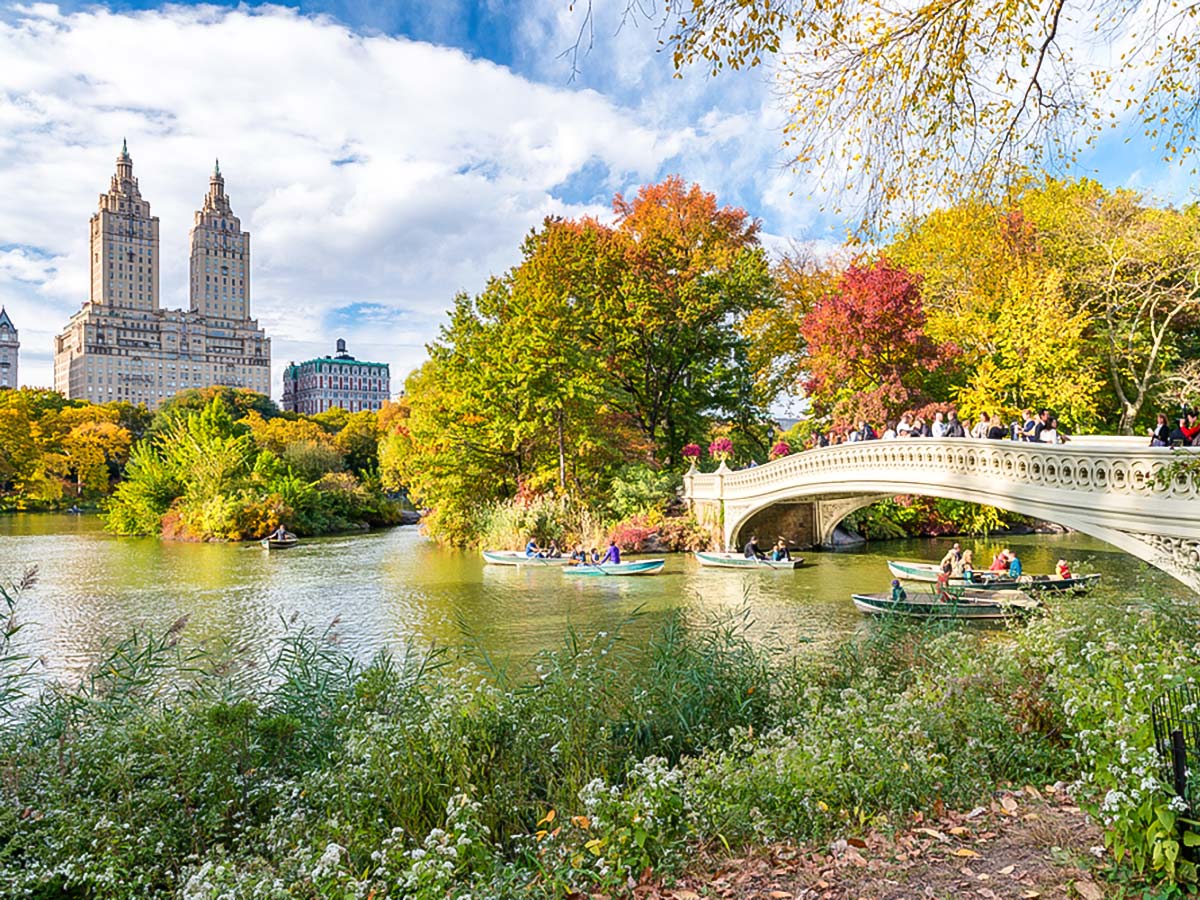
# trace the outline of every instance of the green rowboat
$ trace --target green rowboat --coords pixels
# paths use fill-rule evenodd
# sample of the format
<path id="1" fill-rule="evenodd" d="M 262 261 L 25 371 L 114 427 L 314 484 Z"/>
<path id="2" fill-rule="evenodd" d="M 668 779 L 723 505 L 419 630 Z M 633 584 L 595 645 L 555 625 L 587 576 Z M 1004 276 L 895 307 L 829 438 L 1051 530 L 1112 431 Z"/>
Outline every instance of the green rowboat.
<path id="1" fill-rule="evenodd" d="M 800 568 L 803 564 L 803 558 L 777 561 L 769 559 L 753 558 L 737 553 L 696 552 L 695 556 L 701 566 L 725 568 L 769 570 L 791 570 Z"/>
<path id="2" fill-rule="evenodd" d="M 568 566 L 562 569 L 563 575 L 578 576 L 608 577 L 640 575 L 653 575 L 661 571 L 665 564 L 665 559 L 653 559 L 617 564 L 605 564 Z"/>
<path id="3" fill-rule="evenodd" d="M 980 620 L 999 620 L 1028 614 L 1040 606 L 1040 602 L 1020 591 L 964 591 L 947 591 L 941 596 L 931 593 L 910 593 L 905 600 L 893 601 L 890 594 L 853 594 L 852 599 L 857 609 L 865 614 L 906 618 Z"/>
<path id="4" fill-rule="evenodd" d="M 487 563 L 496 565 L 515 566 L 563 567 L 571 564 L 571 559 L 562 556 L 550 558 L 544 557 L 527 557 L 523 551 L 496 551 L 484 550 L 482 554 L 484 559 Z"/>
<path id="5" fill-rule="evenodd" d="M 1093 588 L 1100 578 L 1099 574 L 1080 575 L 1065 579 L 1049 575 L 1021 575 L 1014 579 L 1002 572 L 974 571 L 970 580 L 962 578 L 949 578 L 948 586 L 987 591 L 1010 590 L 1057 592 L 1070 591 L 1081 593 Z M 937 564 L 906 561 L 888 560 L 888 567 L 893 577 L 913 582 L 936 583 L 941 569 Z"/>

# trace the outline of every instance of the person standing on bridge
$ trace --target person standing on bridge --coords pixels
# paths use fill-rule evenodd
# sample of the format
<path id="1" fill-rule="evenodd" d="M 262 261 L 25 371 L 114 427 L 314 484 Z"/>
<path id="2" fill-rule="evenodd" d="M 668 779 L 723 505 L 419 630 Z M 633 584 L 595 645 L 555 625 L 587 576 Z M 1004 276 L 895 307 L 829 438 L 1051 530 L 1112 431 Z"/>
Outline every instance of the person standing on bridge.
<path id="1" fill-rule="evenodd" d="M 1001 440 L 1007 437 L 1008 431 L 1004 426 L 1001 418 L 999 414 L 993 414 L 990 420 L 990 424 L 986 435 L 988 440 Z"/>
<path id="2" fill-rule="evenodd" d="M 1050 426 L 1050 421 L 1052 417 L 1052 412 L 1048 409 L 1042 409 L 1038 410 L 1038 417 L 1033 430 L 1031 440 L 1035 442 L 1043 443 L 1048 442 L 1043 438 L 1043 434 Z"/>
<path id="3" fill-rule="evenodd" d="M 1149 446 L 1156 447 L 1164 447 L 1169 446 L 1171 433 L 1170 427 L 1168 423 L 1167 416 L 1163 413 L 1158 413 L 1156 425 L 1150 432 L 1151 441 Z"/>
<path id="4" fill-rule="evenodd" d="M 946 436 L 946 431 L 947 427 L 944 418 L 943 413 L 939 411 L 935 413 L 930 428 L 930 433 L 933 438 L 938 439 Z"/>
<path id="5" fill-rule="evenodd" d="M 1020 427 L 1020 439 L 1027 441 L 1033 440 L 1033 433 L 1037 423 L 1032 409 L 1025 409 L 1022 414 L 1023 421 Z"/>
<path id="6" fill-rule="evenodd" d="M 948 417 L 944 437 L 949 438 L 961 438 L 965 437 L 965 430 L 960 420 L 956 411 L 950 410 Z"/>
<path id="7" fill-rule="evenodd" d="M 859 425 L 856 440 L 861 441 L 878 440 L 878 435 L 871 425 L 864 419 L 859 421 Z"/>

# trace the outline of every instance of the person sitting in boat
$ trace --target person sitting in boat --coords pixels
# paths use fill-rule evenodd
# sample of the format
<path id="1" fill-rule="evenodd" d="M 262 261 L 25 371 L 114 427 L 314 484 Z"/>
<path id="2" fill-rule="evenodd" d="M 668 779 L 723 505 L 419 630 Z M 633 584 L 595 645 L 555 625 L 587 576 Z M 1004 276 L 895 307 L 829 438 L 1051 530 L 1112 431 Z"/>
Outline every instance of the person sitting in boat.
<path id="1" fill-rule="evenodd" d="M 775 561 L 791 561 L 790 552 L 787 543 L 782 536 L 777 539 L 772 552 L 772 559 Z"/>
<path id="2" fill-rule="evenodd" d="M 1056 574 L 1058 578 L 1065 580 L 1071 579 L 1073 577 L 1067 561 L 1063 559 L 1059 559 L 1056 564 Z"/>
<path id="3" fill-rule="evenodd" d="M 569 557 L 573 564 L 580 565 L 588 563 L 589 557 L 582 544 L 577 544 Z"/>
<path id="4" fill-rule="evenodd" d="M 1001 550 L 994 557 L 989 569 L 990 572 L 997 573 L 1007 573 L 1009 563 L 1006 554 L 1009 551 Z"/>
<path id="5" fill-rule="evenodd" d="M 290 535 L 289 534 L 284 524 L 281 523 L 276 530 L 269 535 L 269 539 L 282 541 L 283 540 L 287 540 Z"/>
<path id="6" fill-rule="evenodd" d="M 947 574 L 953 574 L 956 578 L 961 572 L 962 547 L 959 543 L 955 542 L 942 559 L 940 563 L 940 569 Z"/>
<path id="7" fill-rule="evenodd" d="M 610 539 L 609 545 L 605 555 L 598 564 L 602 565 L 610 562 L 615 565 L 620 565 L 621 562 L 620 551 L 614 539 Z"/>
<path id="8" fill-rule="evenodd" d="M 756 559 L 766 559 L 765 555 L 759 548 L 756 535 L 753 535 L 743 548 L 743 554 L 745 558 Z"/>
<path id="9" fill-rule="evenodd" d="M 599 553 L 595 547 L 590 550 L 590 563 L 595 566 L 601 562 L 601 557 Z"/>
<path id="10" fill-rule="evenodd" d="M 1009 561 L 1007 573 L 1009 577 L 1015 579 L 1020 577 L 1022 573 L 1022 566 L 1018 556 L 1006 548 L 1005 553 Z"/>
<path id="11" fill-rule="evenodd" d="M 907 600 L 907 593 L 898 579 L 893 579 L 891 583 L 891 599 L 893 603 L 903 602 Z"/>
<path id="12" fill-rule="evenodd" d="M 974 582 L 973 559 L 973 552 L 969 549 L 963 551 L 961 559 L 959 576 L 967 582 Z"/>
<path id="13" fill-rule="evenodd" d="M 537 544 L 535 539 L 531 537 L 528 542 L 525 549 L 525 556 L 528 558 L 544 558 L 545 554 Z"/>
<path id="14" fill-rule="evenodd" d="M 944 569 L 938 573 L 936 583 L 936 592 L 940 602 L 945 602 L 949 585 L 950 577 L 950 573 Z"/>
<path id="15" fill-rule="evenodd" d="M 561 558 L 562 553 L 555 539 L 551 541 L 546 553 L 547 558 L 552 558 L 554 559 Z"/>

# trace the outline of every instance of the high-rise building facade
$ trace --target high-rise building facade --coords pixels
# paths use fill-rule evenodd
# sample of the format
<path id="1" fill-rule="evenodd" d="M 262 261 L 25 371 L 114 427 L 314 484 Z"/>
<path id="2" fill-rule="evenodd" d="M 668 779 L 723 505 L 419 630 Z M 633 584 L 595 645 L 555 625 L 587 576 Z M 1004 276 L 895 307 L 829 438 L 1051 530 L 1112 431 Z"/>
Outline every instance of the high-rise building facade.
<path id="1" fill-rule="evenodd" d="M 204 199 L 202 208 L 195 213 L 194 224 L 190 234 L 190 307 L 192 311 L 215 318 L 241 320 L 249 318 L 250 247 L 248 233 L 242 231 L 240 221 L 232 212 L 229 199 L 226 195 L 218 161 L 210 178 L 209 190 Z"/>
<path id="2" fill-rule="evenodd" d="M 339 338 L 336 343 L 336 355 L 314 359 L 298 364 L 291 362 L 284 370 L 282 408 L 294 412 L 311 415 L 336 407 L 352 412 L 367 410 L 379 410 L 390 395 L 390 373 L 388 364 L 356 360 L 347 353 L 345 340 Z"/>
<path id="3" fill-rule="evenodd" d="M 90 297 L 55 340 L 55 388 L 69 398 L 105 402 L 121 400 L 154 408 L 180 390 L 218 385 L 247 388 L 268 395 L 270 390 L 270 341 L 250 316 L 249 273 L 249 236 L 232 213 L 219 167 L 215 168 L 201 209 L 196 212 L 191 235 L 190 309 L 182 310 L 161 309 L 159 289 L 159 222 L 142 196 L 127 147 L 123 145 L 108 193 L 100 196 L 99 208 L 90 225 Z"/>
<path id="4" fill-rule="evenodd" d="M 18 332 L 4 308 L 0 306 L 0 388 L 15 388 L 19 386 L 18 357 L 20 344 L 18 338 Z"/>

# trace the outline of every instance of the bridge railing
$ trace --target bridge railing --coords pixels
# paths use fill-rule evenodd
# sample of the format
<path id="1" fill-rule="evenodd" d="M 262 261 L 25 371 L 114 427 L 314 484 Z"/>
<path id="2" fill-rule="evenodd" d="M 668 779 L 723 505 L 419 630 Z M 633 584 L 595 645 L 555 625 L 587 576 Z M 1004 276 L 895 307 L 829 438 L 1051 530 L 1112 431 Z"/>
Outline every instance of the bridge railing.
<path id="1" fill-rule="evenodd" d="M 784 483 L 827 479 L 835 475 L 884 475 L 893 470 L 936 472 L 939 479 L 953 474 L 1045 489 L 1183 501 L 1200 500 L 1200 481 L 1193 472 L 1177 471 L 1169 476 L 1161 474 L 1181 458 L 1200 458 L 1200 449 L 1149 448 L 1143 439 L 1120 437 L 1078 438 L 1061 445 L 965 439 L 905 439 L 858 442 L 799 452 L 760 466 L 734 471 L 722 466 L 713 473 L 690 472 L 685 479 L 685 492 L 692 501 L 731 500 L 758 495 Z"/>

